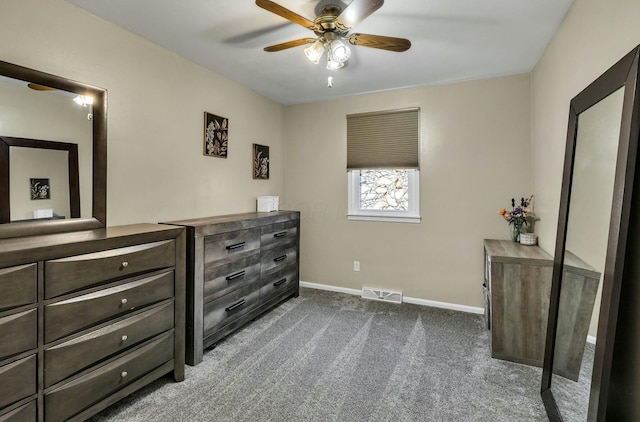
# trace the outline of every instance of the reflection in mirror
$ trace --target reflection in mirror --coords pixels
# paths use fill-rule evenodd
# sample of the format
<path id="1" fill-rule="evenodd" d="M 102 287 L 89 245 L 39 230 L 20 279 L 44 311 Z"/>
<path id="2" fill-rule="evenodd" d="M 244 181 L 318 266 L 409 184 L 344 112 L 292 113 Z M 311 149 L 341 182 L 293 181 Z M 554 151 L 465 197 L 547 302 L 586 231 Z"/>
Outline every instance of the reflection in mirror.
<path id="1" fill-rule="evenodd" d="M 27 82 L 0 76 L 0 136 L 50 140 L 77 144 L 79 169 L 81 208 L 80 215 L 75 217 L 88 218 L 92 217 L 92 188 L 91 184 L 92 170 L 92 121 L 87 118 L 92 109 L 79 105 L 73 101 L 77 94 L 55 89 L 29 88 Z M 34 218 L 33 209 L 52 209 L 55 214 L 69 218 L 70 214 L 68 194 L 69 186 L 63 174 L 68 168 L 65 153 L 58 151 L 11 147 L 10 176 L 10 189 L 11 221 L 22 221 Z M 47 178 L 48 174 L 52 175 L 51 197 L 50 201 L 32 201 L 28 195 L 30 189 L 29 178 Z M 39 173 L 34 173 L 31 168 L 39 168 Z M 61 208 L 62 204 L 67 204 L 65 208 Z"/>
<path id="2" fill-rule="evenodd" d="M 614 183 L 624 95 L 624 87 L 615 92 L 582 113 L 578 117 L 567 225 L 564 262 L 560 290 L 560 299 L 553 366 L 553 379 L 552 388 L 557 405 L 564 421 L 587 421 L 597 324 L 600 306 L 601 289 L 606 257 L 614 187 Z"/>
<path id="3" fill-rule="evenodd" d="M 78 160 L 78 144 L 11 137 L 0 137 L 0 223 L 71 218 L 80 218 L 80 206 Z"/>
<path id="4" fill-rule="evenodd" d="M 11 146 L 9 150 L 10 162 L 10 221 L 20 221 L 38 218 L 71 218 L 71 211 L 69 189 L 68 152 L 64 151 L 31 149 Z M 50 213 L 44 212 L 50 209 Z"/>
<path id="5" fill-rule="evenodd" d="M 78 161 L 81 203 L 77 213 L 72 208 L 69 214 L 71 218 L 49 220 L 24 218 L 34 210 L 24 211 L 18 200 L 14 200 L 16 217 L 10 221 L 9 211 L 3 211 L 0 205 L 0 238 L 7 238 L 49 233 L 56 233 L 106 227 L 106 161 L 107 95 L 106 90 L 0 60 L 0 136 L 11 138 L 42 139 L 76 144 L 79 155 Z M 6 173 L 0 180 L 0 195 L 5 206 L 11 197 L 23 194 L 24 184 L 17 188 L 20 192 L 9 192 L 9 181 L 8 158 L 8 149 L 0 158 L 0 168 L 6 168 Z M 50 195 L 57 195 L 65 189 L 53 189 Z M 14 178 L 25 179 L 19 175 Z M 81 98 L 86 101 L 76 101 Z"/>

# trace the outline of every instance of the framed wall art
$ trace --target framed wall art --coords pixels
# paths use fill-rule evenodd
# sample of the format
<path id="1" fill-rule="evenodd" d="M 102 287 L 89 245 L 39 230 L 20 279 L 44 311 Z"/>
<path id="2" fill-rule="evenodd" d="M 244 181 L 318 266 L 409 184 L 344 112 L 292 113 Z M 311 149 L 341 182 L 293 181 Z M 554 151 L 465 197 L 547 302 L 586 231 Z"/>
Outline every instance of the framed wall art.
<path id="1" fill-rule="evenodd" d="M 31 196 L 31 200 L 35 200 L 50 199 L 50 183 L 49 179 L 45 178 L 30 178 Z"/>
<path id="2" fill-rule="evenodd" d="M 257 144 L 253 144 L 253 179 L 269 179 L 269 146 L 261 145 Z"/>
<path id="3" fill-rule="evenodd" d="M 227 158 L 228 148 L 228 132 L 229 122 L 227 118 L 204 112 L 204 143 L 203 154 L 206 156 L 210 156 L 223 158 Z"/>

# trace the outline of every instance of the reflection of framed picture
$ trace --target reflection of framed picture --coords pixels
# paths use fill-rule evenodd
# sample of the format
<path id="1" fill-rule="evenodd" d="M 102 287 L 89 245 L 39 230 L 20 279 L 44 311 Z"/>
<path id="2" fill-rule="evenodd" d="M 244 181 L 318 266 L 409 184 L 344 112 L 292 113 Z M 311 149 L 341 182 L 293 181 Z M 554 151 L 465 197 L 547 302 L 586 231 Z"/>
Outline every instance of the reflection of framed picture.
<path id="1" fill-rule="evenodd" d="M 228 119 L 223 117 L 217 116 L 206 111 L 204 114 L 204 148 L 203 155 L 223 158 L 227 158 L 228 140 Z"/>
<path id="2" fill-rule="evenodd" d="M 253 144 L 253 179 L 269 179 L 269 146 L 266 146 L 257 144 Z"/>
<path id="3" fill-rule="evenodd" d="M 50 184 L 49 179 L 39 178 L 30 178 L 31 196 L 31 200 L 35 200 L 50 199 Z"/>

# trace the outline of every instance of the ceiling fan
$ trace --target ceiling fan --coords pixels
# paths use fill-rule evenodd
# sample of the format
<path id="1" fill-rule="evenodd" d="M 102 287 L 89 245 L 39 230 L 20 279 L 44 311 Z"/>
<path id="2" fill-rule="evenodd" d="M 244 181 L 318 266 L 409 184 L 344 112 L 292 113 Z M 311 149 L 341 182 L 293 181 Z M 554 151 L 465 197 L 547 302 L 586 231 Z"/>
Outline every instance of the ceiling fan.
<path id="1" fill-rule="evenodd" d="M 304 50 L 306 57 L 317 65 L 326 49 L 327 53 L 327 69 L 334 70 L 343 67 L 350 55 L 350 48 L 341 40 L 346 40 L 353 45 L 362 46 L 398 52 L 402 52 L 410 49 L 411 43 L 408 39 L 357 33 L 349 34 L 350 30 L 359 23 L 380 8 L 385 0 L 353 0 L 343 11 L 341 7 L 334 5 L 326 5 L 320 14 L 312 21 L 270 0 L 256 0 L 257 6 L 313 31 L 318 38 L 303 38 L 283 43 L 265 47 L 263 51 L 274 52 L 303 45 L 312 44 Z"/>

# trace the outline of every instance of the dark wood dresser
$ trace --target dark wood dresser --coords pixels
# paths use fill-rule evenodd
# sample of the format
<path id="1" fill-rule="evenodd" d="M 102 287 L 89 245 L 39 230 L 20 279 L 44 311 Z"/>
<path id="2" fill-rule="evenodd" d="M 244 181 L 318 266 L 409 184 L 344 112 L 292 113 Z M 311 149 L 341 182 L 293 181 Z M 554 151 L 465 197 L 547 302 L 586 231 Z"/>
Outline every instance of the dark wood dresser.
<path id="1" fill-rule="evenodd" d="M 204 350 L 270 308 L 299 293 L 299 253 L 300 213 L 295 211 L 279 211 L 266 213 L 249 213 L 228 215 L 171 222 L 167 223 L 187 227 L 187 293 L 186 362 L 192 366 L 202 362 Z"/>
<path id="2" fill-rule="evenodd" d="M 0 402 L 0 421 L 44 421 L 83 420 L 163 375 L 172 372 L 176 381 L 183 381 L 184 375 L 185 232 L 182 228 L 154 224 L 141 224 L 128 226 L 0 240 Z"/>

